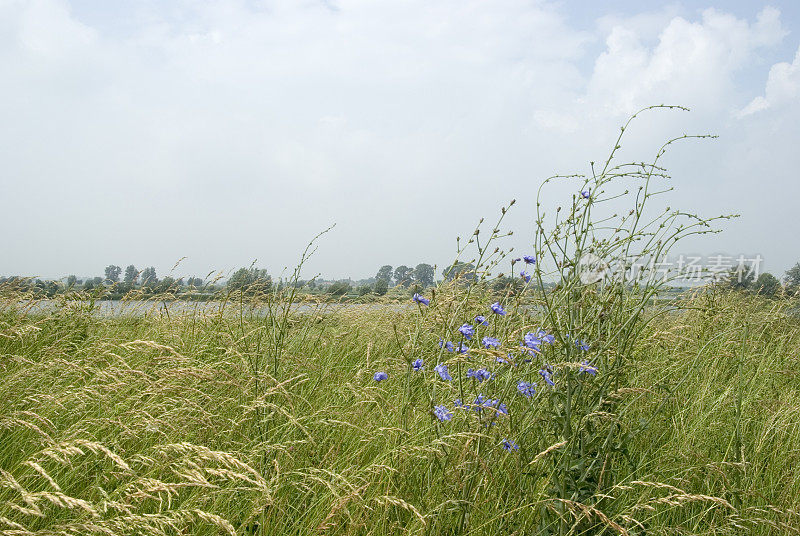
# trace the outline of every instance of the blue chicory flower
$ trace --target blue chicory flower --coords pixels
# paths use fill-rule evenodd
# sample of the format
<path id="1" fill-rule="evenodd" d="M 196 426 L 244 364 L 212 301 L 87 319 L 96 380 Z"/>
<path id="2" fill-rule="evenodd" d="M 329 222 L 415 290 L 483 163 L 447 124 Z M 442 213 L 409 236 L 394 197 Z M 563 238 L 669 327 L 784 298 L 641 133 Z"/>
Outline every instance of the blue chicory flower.
<path id="1" fill-rule="evenodd" d="M 419 358 L 412 363 L 412 367 L 414 371 L 419 371 L 423 369 L 424 367 L 424 363 L 423 359 Z"/>
<path id="2" fill-rule="evenodd" d="M 491 399 L 487 399 L 481 394 L 479 394 L 474 401 L 472 406 L 474 411 L 480 413 L 483 409 L 490 408 L 492 401 Z"/>
<path id="3" fill-rule="evenodd" d="M 442 380 L 447 381 L 453 380 L 448 371 L 447 365 L 440 363 L 433 369 L 438 373 Z"/>
<path id="4" fill-rule="evenodd" d="M 531 255 L 527 255 L 523 257 L 523 259 L 526 264 L 535 264 L 536 262 L 536 257 Z"/>
<path id="5" fill-rule="evenodd" d="M 503 445 L 503 449 L 507 451 L 518 450 L 519 450 L 519 446 L 514 442 L 510 440 L 506 439 L 502 440 Z"/>
<path id="6" fill-rule="evenodd" d="M 531 332 L 528 332 L 524 337 L 524 346 L 538 352 L 542 351 L 540 347 L 542 342 L 537 336 L 538 335 Z"/>
<path id="7" fill-rule="evenodd" d="M 529 274 L 525 271 L 521 271 L 520 273 L 520 277 L 527 283 L 529 283 L 531 279 L 531 275 Z"/>
<path id="8" fill-rule="evenodd" d="M 517 385 L 517 389 L 521 395 L 531 399 L 535 394 L 536 383 L 530 383 L 520 380 Z"/>
<path id="9" fill-rule="evenodd" d="M 506 311 L 503 308 L 499 302 L 494 302 L 496 303 L 491 304 L 490 308 L 494 313 L 503 316 L 501 315 L 506 315 Z"/>
<path id="10" fill-rule="evenodd" d="M 500 346 L 500 341 L 496 338 L 488 336 L 484 337 L 483 336 L 482 342 L 485 348 L 496 348 Z"/>
<path id="11" fill-rule="evenodd" d="M 581 191 L 581 195 L 584 199 L 588 199 L 590 197 L 591 191 L 592 190 L 589 189 Z"/>
<path id="12" fill-rule="evenodd" d="M 507 356 L 509 357 L 497 356 L 496 358 L 496 362 L 503 364 L 512 364 L 516 365 L 513 360 L 514 358 L 512 354 L 508 353 Z"/>
<path id="13" fill-rule="evenodd" d="M 598 373 L 598 368 L 590 364 L 588 360 L 584 360 L 581 365 L 579 369 L 579 373 L 587 373 L 594 376 Z"/>
<path id="14" fill-rule="evenodd" d="M 549 334 L 543 329 L 539 329 L 536 334 L 535 336 L 545 342 L 552 345 L 554 343 L 555 339 L 554 335 L 550 334 Z"/>
<path id="15" fill-rule="evenodd" d="M 425 298 L 421 295 L 417 293 L 416 292 L 413 296 L 414 301 L 423 305 L 429 305 L 430 301 L 430 300 Z"/>
<path id="16" fill-rule="evenodd" d="M 474 370 L 470 368 L 467 372 L 467 377 L 476 379 L 480 383 L 493 377 L 493 374 L 486 370 L 482 368 L 480 369 Z"/>
<path id="17" fill-rule="evenodd" d="M 460 354 L 467 354 L 469 350 L 469 347 L 462 342 L 462 343 L 459 344 L 458 348 L 456 348 L 456 352 Z"/>
<path id="18" fill-rule="evenodd" d="M 446 406 L 442 405 L 435 405 L 434 408 L 434 414 L 441 422 L 448 421 L 452 419 L 453 415 L 447 408 Z"/>
<path id="19" fill-rule="evenodd" d="M 544 368 L 539 371 L 539 373 L 547 384 L 551 386 L 555 386 L 555 384 L 553 380 L 552 379 L 552 375 L 550 371 Z"/>
<path id="20" fill-rule="evenodd" d="M 480 393 L 476 398 L 472 405 L 473 411 L 480 413 L 484 410 L 490 410 L 496 408 L 497 412 L 504 415 L 508 415 L 508 407 L 504 404 L 500 404 L 499 399 L 494 399 L 486 398 Z"/>
<path id="21" fill-rule="evenodd" d="M 374 381 L 379 382 L 383 380 L 387 380 L 389 375 L 385 372 L 380 371 L 382 372 L 376 372 L 374 375 Z"/>
<path id="22" fill-rule="evenodd" d="M 454 346 L 452 342 L 448 341 L 444 341 L 440 339 L 439 344 L 440 348 L 444 347 L 448 352 L 453 352 L 454 350 Z"/>
<path id="23" fill-rule="evenodd" d="M 469 324 L 465 323 L 465 324 L 458 328 L 458 332 L 462 334 L 467 340 L 471 340 L 475 332 L 475 330 L 473 326 Z"/>
<path id="24" fill-rule="evenodd" d="M 485 317 L 486 316 L 479 315 L 477 316 L 476 316 L 474 320 L 476 324 L 486 326 L 490 325 L 489 324 L 489 323 Z"/>
<path id="25" fill-rule="evenodd" d="M 579 339 L 576 339 L 574 342 L 576 347 L 584 351 L 587 351 L 591 348 L 586 343 Z"/>

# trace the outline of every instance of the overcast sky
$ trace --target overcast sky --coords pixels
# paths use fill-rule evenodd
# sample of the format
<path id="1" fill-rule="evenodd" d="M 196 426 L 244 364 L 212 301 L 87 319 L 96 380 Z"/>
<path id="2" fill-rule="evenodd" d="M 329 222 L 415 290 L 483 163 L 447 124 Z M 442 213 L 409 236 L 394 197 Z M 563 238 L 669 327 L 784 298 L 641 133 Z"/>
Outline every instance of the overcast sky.
<path id="1" fill-rule="evenodd" d="M 556 173 L 588 172 L 588 161 L 604 159 L 626 117 L 641 106 L 663 103 L 691 106 L 692 113 L 657 113 L 635 124 L 626 156 L 648 160 L 665 138 L 684 133 L 718 133 L 718 140 L 682 144 L 665 161 L 672 173 L 670 205 L 707 215 L 738 212 L 742 217 L 724 225 L 725 233 L 680 246 L 681 253 L 763 255 L 765 269 L 779 274 L 800 259 L 797 174 L 800 143 L 800 1 L 718 1 L 654 2 L 417 0 L 384 2 L 369 0 L 320 1 L 0 0 L 0 275 L 101 275 L 106 264 L 152 266 L 163 276 L 184 256 L 176 275 L 200 275 L 257 262 L 274 275 L 295 261 L 311 236 L 334 223 L 307 272 L 334 278 L 371 276 L 381 264 L 446 263 L 453 258 L 456 236 L 468 234 L 481 216 L 493 219 L 504 202 L 518 200 L 507 221 L 519 249 L 531 240 L 535 192 L 543 178 Z M 579 183 L 565 183 L 549 191 L 546 204 L 566 203 Z"/>

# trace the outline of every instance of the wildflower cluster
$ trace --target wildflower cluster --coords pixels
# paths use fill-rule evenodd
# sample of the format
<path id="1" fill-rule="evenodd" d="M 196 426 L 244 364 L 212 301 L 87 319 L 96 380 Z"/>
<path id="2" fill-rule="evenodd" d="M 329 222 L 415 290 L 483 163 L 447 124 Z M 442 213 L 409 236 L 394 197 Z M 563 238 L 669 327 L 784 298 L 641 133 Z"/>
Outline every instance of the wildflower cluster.
<path id="1" fill-rule="evenodd" d="M 439 337 L 437 346 L 440 358 L 433 368 L 434 378 L 450 386 L 445 388 L 459 391 L 464 395 L 469 389 L 475 389 L 473 397 L 465 401 L 460 398 L 451 399 L 453 404 L 443 401 L 434 401 L 431 412 L 438 423 L 469 422 L 469 415 L 483 426 L 499 426 L 515 434 L 507 418 L 514 407 L 513 398 L 504 400 L 514 389 L 522 405 L 518 408 L 522 415 L 533 406 L 522 404 L 523 400 L 534 402 L 539 391 L 534 377 L 539 377 L 546 388 L 557 389 L 556 371 L 545 358 L 558 344 L 556 335 L 542 328 L 525 332 L 518 339 L 506 340 L 507 329 L 502 328 L 506 322 L 516 322 L 525 317 L 523 312 L 510 316 L 502 303 L 498 301 L 488 305 L 486 313 L 470 316 L 471 320 L 458 324 L 450 334 L 451 340 Z M 482 356 L 490 356 L 498 369 L 483 365 L 461 368 L 462 360 L 473 361 Z M 588 353 L 590 346 L 582 340 L 565 334 L 560 340 Z M 580 365 L 580 373 L 595 376 L 599 370 L 587 357 Z M 418 357 L 411 362 L 411 372 L 421 372 L 425 370 L 423 357 Z M 505 437 L 501 443 L 507 452 L 519 450 L 519 444 Z M 442 351 L 460 356 L 453 362 L 441 358 Z M 536 256 L 527 255 L 522 258 L 528 266 L 536 263 Z M 480 341 L 474 345 L 481 350 L 471 351 L 467 341 Z M 488 389 L 494 396 L 477 391 L 479 385 Z M 415 295 L 413 299 L 416 303 L 427 304 L 421 296 Z M 530 369 L 519 366 L 535 362 L 535 368 Z"/>
<path id="2" fill-rule="evenodd" d="M 483 427 L 501 425 L 505 428 L 510 427 L 510 421 L 501 418 L 509 416 L 513 400 L 503 401 L 508 392 L 505 387 L 510 380 L 511 394 L 515 390 L 520 400 L 535 401 L 538 391 L 538 386 L 531 376 L 540 378 L 545 388 L 558 389 L 557 380 L 558 370 L 548 363 L 547 354 L 558 345 L 556 335 L 542 328 L 525 332 L 520 339 L 508 341 L 501 337 L 507 330 L 502 329 L 503 322 L 519 320 L 517 316 L 510 317 L 501 302 L 497 301 L 488 306 L 488 313 L 475 315 L 471 321 L 461 323 L 451 334 L 453 340 L 438 339 L 439 356 L 442 351 L 458 355 L 469 361 L 488 354 L 500 368 L 494 371 L 486 366 L 472 366 L 463 373 L 458 360 L 457 374 L 452 373 L 453 364 L 441 359 L 433 368 L 435 378 L 464 393 L 465 385 L 462 380 L 468 380 L 467 389 L 471 384 L 475 390 L 480 385 L 496 392 L 495 396 L 488 396 L 476 391 L 471 402 L 464 402 L 460 397 L 452 401 L 452 411 L 446 403 L 434 403 L 431 413 L 438 423 L 453 422 L 459 411 L 463 411 L 465 416 L 472 415 Z M 583 339 L 564 334 L 560 340 L 581 352 L 590 352 L 590 346 Z M 587 356 L 577 367 L 579 373 L 595 377 L 600 370 Z M 421 356 L 410 362 L 411 373 L 420 373 L 424 378 L 425 362 Z M 509 452 L 520 450 L 517 442 L 504 437 L 501 443 L 504 450 Z M 412 299 L 416 304 L 429 305 L 431 301 L 416 293 Z M 481 350 L 471 354 L 467 341 L 479 341 Z M 374 374 L 374 381 L 380 382 L 388 379 L 388 373 L 381 371 Z M 530 265 L 536 264 L 536 256 L 526 255 L 521 260 Z M 534 369 L 523 368 L 519 366 L 537 362 Z M 519 409 L 524 414 L 531 406 L 522 405 Z M 492 315 L 501 323 L 495 325 L 489 320 Z M 501 378 L 506 380 L 494 385 Z"/>
<path id="3" fill-rule="evenodd" d="M 501 324 L 493 325 L 489 318 L 493 315 L 498 321 L 505 316 L 512 322 L 517 317 L 507 317 L 508 313 L 501 303 L 497 301 L 488 306 L 487 313 L 474 316 L 471 321 L 463 323 L 451 333 L 455 340 L 438 339 L 439 356 L 442 351 L 464 356 L 460 359 L 474 360 L 477 355 L 491 355 L 500 368 L 494 371 L 486 366 L 468 367 L 464 373 L 459 365 L 455 379 L 451 369 L 452 363 L 441 360 L 433 367 L 434 378 L 464 392 L 464 385 L 461 378 L 471 381 L 467 386 L 472 385 L 476 390 L 479 385 L 486 385 L 490 391 L 497 391 L 496 396 L 488 396 L 481 392 L 476 392 L 471 402 L 464 402 L 460 397 L 452 401 L 452 411 L 446 403 L 435 403 L 431 412 L 436 421 L 443 423 L 452 422 L 459 410 L 478 418 L 482 426 L 510 426 L 510 421 L 497 421 L 510 414 L 513 400 L 505 401 L 501 400 L 508 392 L 505 388 L 509 380 L 512 394 L 515 386 L 519 400 L 535 401 L 538 391 L 537 383 L 530 376 L 539 377 L 546 388 L 558 389 L 557 380 L 558 371 L 546 359 L 549 352 L 558 345 L 556 335 L 542 328 L 526 332 L 517 340 L 505 341 L 499 336 L 508 331 L 501 329 Z M 581 352 L 590 352 L 590 345 L 583 340 L 565 333 L 560 340 Z M 587 356 L 578 367 L 578 374 L 596 376 L 600 370 Z M 425 361 L 421 356 L 410 362 L 411 373 L 420 373 L 424 377 Z M 519 450 L 519 445 L 511 439 L 503 438 L 502 443 L 503 449 L 509 452 Z M 471 355 L 466 341 L 480 340 L 481 351 Z M 431 301 L 416 293 L 412 299 L 416 304 L 429 305 Z M 379 382 L 388 380 L 388 374 L 382 370 L 374 374 L 374 381 Z M 536 264 L 536 256 L 527 255 L 522 258 L 529 265 Z M 521 368 L 520 365 L 538 362 L 533 369 Z M 524 413 L 530 406 L 523 406 L 518 409 Z M 493 387 L 500 378 L 506 380 Z"/>

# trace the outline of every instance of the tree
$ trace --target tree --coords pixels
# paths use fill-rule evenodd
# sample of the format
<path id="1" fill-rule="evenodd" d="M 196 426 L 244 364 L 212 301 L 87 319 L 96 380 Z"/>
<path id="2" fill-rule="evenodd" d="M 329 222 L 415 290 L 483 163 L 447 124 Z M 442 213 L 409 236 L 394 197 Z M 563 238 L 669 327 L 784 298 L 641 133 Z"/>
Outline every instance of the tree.
<path id="1" fill-rule="evenodd" d="M 134 265 L 130 265 L 125 269 L 124 282 L 134 284 L 137 282 L 139 275 L 138 271 Z"/>
<path id="2" fill-rule="evenodd" d="M 724 280 L 728 287 L 737 290 L 746 290 L 751 287 L 755 278 L 754 271 L 746 266 L 745 264 L 740 264 L 731 270 L 724 279 Z"/>
<path id="3" fill-rule="evenodd" d="M 227 287 L 232 290 L 246 290 L 253 281 L 252 275 L 249 269 L 242 267 L 235 272 L 227 281 Z"/>
<path id="4" fill-rule="evenodd" d="M 156 292 L 162 293 L 169 292 L 175 290 L 174 286 L 176 282 L 174 278 L 168 276 L 161 280 L 156 287 Z"/>
<path id="5" fill-rule="evenodd" d="M 234 273 L 229 279 L 227 283 L 228 288 L 232 290 L 238 290 L 255 292 L 257 290 L 267 291 L 271 288 L 272 282 L 271 278 L 268 274 L 266 269 L 260 269 L 252 267 L 250 268 L 241 268 Z"/>
<path id="6" fill-rule="evenodd" d="M 133 289 L 133 283 L 123 282 L 119 283 L 115 285 L 115 292 L 121 295 L 125 295 Z"/>
<path id="7" fill-rule="evenodd" d="M 524 281 L 521 277 L 500 276 L 494 280 L 491 286 L 492 290 L 496 292 L 509 292 L 518 293 L 522 291 L 524 287 Z"/>
<path id="8" fill-rule="evenodd" d="M 452 265 L 444 269 L 442 273 L 446 280 L 449 281 L 463 277 L 464 279 L 471 280 L 475 278 L 475 267 L 472 263 L 457 262 Z"/>
<path id="9" fill-rule="evenodd" d="M 51 298 L 58 292 L 59 288 L 58 284 L 54 281 L 51 280 L 43 282 L 37 279 L 37 286 L 39 289 L 46 297 Z"/>
<path id="10" fill-rule="evenodd" d="M 380 296 L 385 295 L 388 291 L 388 281 L 385 279 L 379 279 L 375 282 L 374 287 L 374 293 Z"/>
<path id="11" fill-rule="evenodd" d="M 67 279 L 66 284 L 68 288 L 70 288 L 74 287 L 77 283 L 77 278 L 75 275 L 71 275 L 67 277 Z"/>
<path id="12" fill-rule="evenodd" d="M 333 296 L 341 296 L 348 293 L 351 289 L 351 285 L 349 283 L 342 281 L 337 281 L 330 285 L 327 292 Z"/>
<path id="13" fill-rule="evenodd" d="M 122 271 L 120 267 L 115 265 L 110 265 L 105 268 L 105 280 L 110 283 L 114 283 L 119 282 L 120 273 Z"/>
<path id="14" fill-rule="evenodd" d="M 150 267 L 144 269 L 141 273 L 141 282 L 142 286 L 150 286 L 155 285 L 158 281 L 155 268 L 154 267 Z"/>
<path id="15" fill-rule="evenodd" d="M 413 277 L 413 269 L 409 267 L 404 265 L 400 265 L 394 269 L 394 280 L 396 285 L 402 285 L 408 287 L 412 281 Z"/>
<path id="16" fill-rule="evenodd" d="M 366 284 L 362 285 L 361 285 L 356 289 L 359 296 L 363 296 L 368 294 L 372 292 L 374 290 L 373 289 L 372 285 Z"/>
<path id="17" fill-rule="evenodd" d="M 380 280 L 384 280 L 388 285 L 391 281 L 392 273 L 393 269 L 391 265 L 383 265 L 378 271 L 376 275 L 376 279 L 380 281 Z"/>
<path id="18" fill-rule="evenodd" d="M 791 268 L 785 272 L 784 283 L 785 281 L 786 285 L 794 290 L 800 288 L 800 261 Z"/>
<path id="19" fill-rule="evenodd" d="M 425 263 L 421 263 L 416 266 L 413 271 L 413 277 L 416 283 L 423 287 L 427 287 L 433 285 L 434 281 L 435 273 L 433 266 Z"/>
<path id="20" fill-rule="evenodd" d="M 753 287 L 758 294 L 769 297 L 774 297 L 780 289 L 781 287 L 780 281 L 772 274 L 766 272 L 761 274 L 760 275 L 753 285 Z"/>

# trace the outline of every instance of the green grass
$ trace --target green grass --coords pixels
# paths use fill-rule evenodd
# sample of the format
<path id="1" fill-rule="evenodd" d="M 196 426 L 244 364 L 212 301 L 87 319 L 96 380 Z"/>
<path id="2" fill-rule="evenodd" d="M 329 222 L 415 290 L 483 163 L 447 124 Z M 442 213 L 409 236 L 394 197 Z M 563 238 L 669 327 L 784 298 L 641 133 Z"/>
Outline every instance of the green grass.
<path id="1" fill-rule="evenodd" d="M 498 447 L 494 426 L 477 430 L 458 413 L 452 422 L 438 423 L 430 414 L 431 404 L 452 401 L 458 386 L 437 380 L 432 368 L 440 351 L 430 328 L 439 310 L 431 308 L 426 315 L 357 308 L 289 317 L 276 375 L 269 359 L 274 331 L 268 319 L 240 317 L 234 308 L 226 314 L 187 314 L 177 317 L 101 318 L 67 305 L 46 315 L 24 316 L 7 302 L 0 317 L 0 469 L 0 530 L 7 534 L 512 534 L 554 533 L 707 534 L 783 534 L 800 532 L 800 356 L 800 323 L 787 314 L 787 304 L 729 294 L 700 297 L 686 303 L 691 309 L 662 316 L 649 324 L 634 345 L 623 388 L 609 395 L 611 413 L 597 417 L 626 431 L 646 420 L 650 426 L 626 443 L 624 454 L 607 459 L 598 489 L 583 504 L 554 492 L 558 449 L 540 454 L 556 442 L 544 425 L 517 439 L 523 448 L 509 453 Z M 421 374 L 409 372 L 408 358 L 424 356 L 427 370 Z M 378 384 L 371 379 L 375 370 L 387 370 L 390 380 Z M 512 420 L 521 401 L 509 397 Z M 553 526 L 553 511 L 568 521 Z"/>

